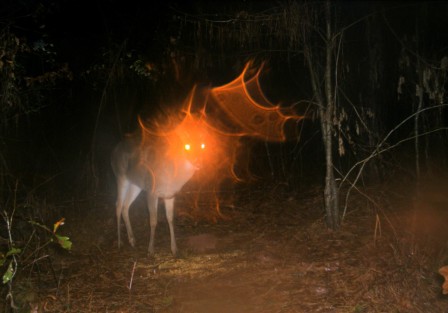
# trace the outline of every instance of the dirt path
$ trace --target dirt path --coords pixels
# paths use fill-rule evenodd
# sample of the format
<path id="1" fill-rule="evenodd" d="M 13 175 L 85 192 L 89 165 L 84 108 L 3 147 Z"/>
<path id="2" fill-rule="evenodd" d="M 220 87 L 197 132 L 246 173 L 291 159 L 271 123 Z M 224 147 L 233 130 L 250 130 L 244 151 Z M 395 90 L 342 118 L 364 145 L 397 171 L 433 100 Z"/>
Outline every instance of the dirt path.
<path id="1" fill-rule="evenodd" d="M 71 235 L 76 246 L 71 256 L 60 256 L 59 286 L 54 286 L 51 279 L 41 297 L 47 312 L 123 312 L 216 313 L 239 312 L 243 313 L 302 312 L 448 312 L 448 299 L 441 295 L 442 278 L 437 273 L 438 266 L 448 260 L 448 252 L 446 248 L 447 229 L 441 221 L 448 217 L 448 198 L 440 196 L 436 202 L 434 196 L 419 201 L 421 226 L 413 229 L 416 214 L 409 214 L 410 210 L 399 211 L 393 201 L 385 201 L 384 210 L 395 210 L 387 215 L 366 208 L 366 199 L 352 199 L 350 211 L 341 230 L 335 233 L 325 230 L 322 219 L 320 196 L 316 191 L 300 195 L 283 195 L 256 197 L 224 212 L 230 219 L 216 223 L 196 223 L 178 216 L 177 223 L 178 244 L 181 250 L 181 258 L 173 259 L 169 253 L 169 238 L 167 226 L 161 218 L 156 245 L 155 259 L 146 258 L 147 221 L 142 209 L 131 211 L 138 241 L 135 250 L 127 246 L 121 251 L 116 251 L 115 219 L 85 219 Z M 379 192 L 376 200 L 384 198 L 386 194 Z"/>

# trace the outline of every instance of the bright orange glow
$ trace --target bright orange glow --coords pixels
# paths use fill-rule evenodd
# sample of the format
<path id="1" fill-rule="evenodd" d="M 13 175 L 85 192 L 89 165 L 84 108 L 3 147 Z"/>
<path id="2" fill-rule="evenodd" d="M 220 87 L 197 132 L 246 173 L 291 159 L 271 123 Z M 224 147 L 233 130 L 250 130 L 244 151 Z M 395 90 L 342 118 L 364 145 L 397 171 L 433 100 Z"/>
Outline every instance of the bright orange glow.
<path id="1" fill-rule="evenodd" d="M 293 119 L 297 121 L 304 117 L 297 115 L 287 115 L 282 112 L 282 108 L 278 105 L 274 105 L 267 99 L 262 90 L 260 85 L 259 78 L 263 65 L 259 68 L 253 76 L 248 79 L 245 78 L 251 70 L 252 62 L 248 61 L 242 73 L 233 81 L 223 86 L 212 88 L 211 94 L 221 110 L 225 113 L 232 123 L 239 127 L 241 135 L 258 138 L 262 140 L 276 142 L 285 140 L 284 125 L 288 120 Z"/>
<path id="2" fill-rule="evenodd" d="M 287 115 L 279 105 L 273 105 L 262 92 L 259 80 L 262 66 L 252 75 L 252 62 L 248 62 L 243 71 L 237 78 L 228 84 L 198 93 L 195 86 L 191 91 L 180 110 L 164 112 L 163 117 L 149 121 L 139 120 L 142 136 L 141 146 L 151 153 L 151 159 L 141 161 L 155 167 L 163 162 L 171 162 L 179 165 L 183 160 L 187 160 L 198 169 L 194 178 L 195 188 L 198 192 L 193 202 L 195 208 L 199 207 L 199 197 L 207 195 L 213 200 L 207 201 L 220 215 L 220 201 L 216 192 L 224 182 L 235 181 L 251 178 L 249 167 L 249 158 L 243 160 L 244 166 L 236 174 L 235 164 L 246 151 L 247 146 L 243 144 L 242 137 L 256 138 L 260 140 L 277 142 L 284 141 L 286 137 L 284 130 L 285 123 L 289 120 L 299 121 L 304 117 L 297 115 Z M 203 100 L 198 102 L 198 98 L 203 95 Z M 148 170 L 154 175 L 152 169 L 148 166 Z"/>

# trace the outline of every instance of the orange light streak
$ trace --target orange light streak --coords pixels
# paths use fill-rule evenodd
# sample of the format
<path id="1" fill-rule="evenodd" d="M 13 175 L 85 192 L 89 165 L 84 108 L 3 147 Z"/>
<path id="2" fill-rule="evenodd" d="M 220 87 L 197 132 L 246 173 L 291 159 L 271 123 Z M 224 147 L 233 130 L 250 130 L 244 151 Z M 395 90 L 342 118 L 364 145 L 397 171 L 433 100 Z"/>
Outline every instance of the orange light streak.
<path id="1" fill-rule="evenodd" d="M 278 142 L 285 141 L 284 125 L 288 120 L 293 119 L 299 121 L 304 117 L 297 115 L 287 115 L 283 113 L 280 105 L 275 105 L 270 102 L 263 93 L 260 83 L 259 78 L 263 65 L 257 70 L 255 75 L 246 80 L 246 76 L 251 69 L 252 63 L 250 60 L 246 65 L 242 73 L 233 81 L 223 86 L 212 88 L 211 94 L 220 108 L 234 124 L 241 129 L 240 136 L 254 137 L 264 141 Z"/>
<path id="2" fill-rule="evenodd" d="M 304 117 L 297 115 L 285 114 L 283 108 L 270 102 L 262 91 L 259 78 L 263 66 L 257 69 L 253 76 L 252 62 L 248 62 L 239 76 L 229 83 L 206 91 L 204 103 L 198 103 L 195 99 L 197 95 L 196 86 L 192 89 L 185 101 L 181 110 L 169 112 L 164 119 L 154 120 L 148 123 L 139 118 L 139 122 L 142 136 L 141 148 L 149 153 L 144 153 L 141 161 L 153 175 L 153 179 L 157 179 L 154 169 L 162 162 L 170 162 L 176 164 L 185 159 L 189 161 L 199 170 L 195 176 L 198 189 L 210 191 L 215 210 L 220 215 L 220 203 L 216 191 L 224 180 L 242 181 L 248 177 L 239 177 L 235 172 L 235 165 L 246 147 L 242 145 L 241 138 L 248 137 L 266 141 L 277 142 L 286 141 L 284 130 L 285 123 L 289 120 L 299 121 Z M 249 168 L 240 171 L 250 176 Z M 198 197 L 193 202 L 195 207 L 199 206 Z"/>

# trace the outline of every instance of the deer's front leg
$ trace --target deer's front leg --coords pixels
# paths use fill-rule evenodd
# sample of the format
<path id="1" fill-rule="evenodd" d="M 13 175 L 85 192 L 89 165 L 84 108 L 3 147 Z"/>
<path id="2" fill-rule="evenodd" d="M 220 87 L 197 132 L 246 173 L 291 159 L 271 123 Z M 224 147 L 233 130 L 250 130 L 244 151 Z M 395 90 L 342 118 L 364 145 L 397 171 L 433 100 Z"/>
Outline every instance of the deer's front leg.
<path id="1" fill-rule="evenodd" d="M 158 199 L 155 195 L 148 194 L 147 202 L 150 218 L 150 240 L 148 250 L 148 255 L 153 257 L 154 253 L 154 245 L 155 233 L 157 225 L 158 213 L 157 211 L 158 207 Z"/>
<path id="2" fill-rule="evenodd" d="M 174 197 L 169 199 L 165 199 L 165 202 L 166 216 L 169 226 L 171 242 L 171 251 L 174 257 L 178 256 L 177 255 L 177 248 L 173 222 L 174 212 Z"/>

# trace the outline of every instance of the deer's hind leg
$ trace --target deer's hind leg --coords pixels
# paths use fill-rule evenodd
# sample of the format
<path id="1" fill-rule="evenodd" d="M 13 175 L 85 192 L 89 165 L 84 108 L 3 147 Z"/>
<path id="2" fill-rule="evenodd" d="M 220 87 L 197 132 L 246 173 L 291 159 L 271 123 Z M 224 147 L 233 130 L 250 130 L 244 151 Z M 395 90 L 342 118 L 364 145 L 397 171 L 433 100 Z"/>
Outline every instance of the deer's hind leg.
<path id="1" fill-rule="evenodd" d="M 135 247 L 135 239 L 129 217 L 129 210 L 131 205 L 137 197 L 141 191 L 141 188 L 127 181 L 125 185 L 127 186 L 124 192 L 121 205 L 121 210 L 117 203 L 117 221 L 119 245 L 121 240 L 120 236 L 121 218 L 122 217 L 124 221 L 126 227 L 128 238 L 129 244 L 133 247 Z M 120 200 L 120 195 L 119 198 Z"/>

